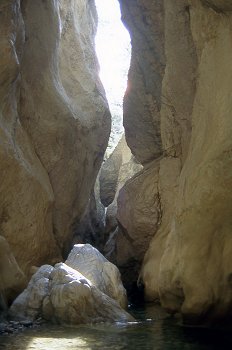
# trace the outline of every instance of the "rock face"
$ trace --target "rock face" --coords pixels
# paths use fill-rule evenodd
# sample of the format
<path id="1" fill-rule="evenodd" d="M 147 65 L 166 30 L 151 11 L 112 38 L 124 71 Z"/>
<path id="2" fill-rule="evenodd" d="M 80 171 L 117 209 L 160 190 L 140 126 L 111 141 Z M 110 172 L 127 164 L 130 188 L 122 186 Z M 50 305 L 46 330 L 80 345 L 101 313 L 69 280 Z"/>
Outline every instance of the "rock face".
<path id="1" fill-rule="evenodd" d="M 231 216 L 232 200 L 230 188 L 232 184 L 231 142 L 231 98 L 232 74 L 229 68 L 232 57 L 231 34 L 231 1 L 209 0 L 154 1 L 142 0 L 135 2 L 121 1 L 123 19 L 129 29 L 132 39 L 132 62 L 130 70 L 128 88 L 125 98 L 124 122 L 126 129 L 126 138 L 133 154 L 143 163 L 154 160 L 156 169 L 148 182 L 154 184 L 158 181 L 159 202 L 153 204 L 155 211 L 160 207 L 162 213 L 159 226 L 155 224 L 149 231 L 153 231 L 154 236 L 145 257 L 140 277 L 144 284 L 146 297 L 150 300 L 158 299 L 171 312 L 181 312 L 186 322 L 205 323 L 231 316 L 232 295 L 231 290 L 231 268 L 230 259 L 232 247 L 231 236 Z M 135 221 L 134 215 L 136 206 L 132 198 L 128 203 L 122 199 L 119 203 L 127 226 Z M 142 214 L 145 220 L 147 214 Z"/>
<path id="2" fill-rule="evenodd" d="M 94 50 L 94 38 L 97 22 L 94 1 L 36 1 L 2 0 L 0 6 L 0 29 L 1 33 L 0 48 L 1 53 L 0 64 L 0 163 L 1 167 L 0 182 L 0 232 L 7 240 L 20 267 L 27 275 L 32 265 L 39 266 L 44 263 L 53 263 L 61 260 L 61 253 L 65 252 L 71 241 L 73 232 L 73 224 L 81 219 L 89 198 L 105 151 L 110 130 L 110 117 L 104 91 L 98 77 L 98 65 Z"/>
<path id="3" fill-rule="evenodd" d="M 10 316 L 19 319 L 25 319 L 34 320 L 40 316 L 54 323 L 67 324 L 94 323 L 106 321 L 110 322 L 134 320 L 129 314 L 121 308 L 116 300 L 122 302 L 121 295 L 113 293 L 117 290 L 121 292 L 123 288 L 119 276 L 114 281 L 115 285 L 113 287 L 112 282 L 117 268 L 108 262 L 99 252 L 89 245 L 83 245 L 74 247 L 66 262 L 70 265 L 75 266 L 76 270 L 63 263 L 56 264 L 54 268 L 48 265 L 42 266 L 35 274 L 32 278 L 27 288 L 14 302 L 10 309 Z M 85 272 L 91 279 L 80 273 L 80 270 Z M 96 268 L 98 267 L 102 273 Z"/>
<path id="4" fill-rule="evenodd" d="M 117 201 L 120 190 L 127 180 L 134 176 L 136 173 L 142 169 L 142 167 L 134 158 L 131 153 L 131 151 L 127 145 L 124 134 L 121 139 L 111 155 L 103 164 L 100 173 L 99 182 L 100 180 L 100 194 L 101 202 L 107 207 L 106 214 L 106 225 L 105 230 L 106 238 L 114 231 L 117 226 L 116 213 L 117 215 Z"/>
<path id="5" fill-rule="evenodd" d="M 137 160 L 143 164 L 148 162 L 162 154 L 162 147 L 160 125 L 160 115 L 162 80 L 164 75 L 165 63 L 164 38 L 164 6 L 162 0 L 150 1 L 135 1 L 126 0 L 120 1 L 122 13 L 122 19 L 129 31 L 131 36 L 132 51 L 131 56 L 131 64 L 128 77 L 129 81 L 128 88 L 124 98 L 124 124 L 127 142 Z"/>
<path id="6" fill-rule="evenodd" d="M 119 267 L 122 277 L 123 282 L 127 289 L 138 277 L 138 267 L 136 261 L 138 254 L 132 245 L 131 240 L 127 233 L 124 234 L 122 230 L 122 225 L 117 215 L 118 206 L 117 202 L 122 198 L 126 199 L 121 189 L 125 183 L 128 184 L 132 181 L 134 175 L 138 173 L 143 168 L 141 164 L 138 163 L 132 155 L 130 150 L 126 143 L 124 135 L 122 138 L 109 159 L 103 164 L 101 171 L 100 182 L 102 197 L 102 201 L 107 198 L 110 198 L 106 212 L 105 236 L 106 244 L 104 248 L 104 252 L 107 258 Z M 144 238 L 140 237 L 140 241 L 144 241 L 143 245 L 146 246 Z M 137 274 L 133 273 L 136 268 Z M 118 169 L 116 174 L 115 169 Z"/>
<path id="7" fill-rule="evenodd" d="M 73 238 L 72 245 L 80 243 L 89 243 L 97 248 L 102 251 L 104 244 L 105 217 L 105 209 L 104 205 L 100 202 L 100 189 L 99 176 L 98 176 L 93 190 L 91 193 L 88 205 L 80 221 L 76 222 L 73 228 L 74 235 Z"/>
<path id="8" fill-rule="evenodd" d="M 119 272 L 116 266 L 109 262 L 97 249 L 93 247 L 89 244 L 79 244 L 74 246 L 68 257 L 69 258 L 65 261 L 66 265 L 67 265 L 79 271 L 83 275 L 95 286 L 102 292 L 118 302 L 122 308 L 126 308 L 127 302 L 126 292 L 121 282 L 121 277 Z"/>
<path id="9" fill-rule="evenodd" d="M 105 150 L 110 129 L 109 116 L 103 89 L 97 74 L 98 67 L 94 51 L 94 37 L 96 30 L 96 13 L 94 2 L 78 1 L 67 2 L 63 1 L 52 3 L 48 1 L 44 3 L 26 1 L 23 9 L 26 31 L 28 38 L 24 47 L 22 78 L 21 107 L 21 115 L 23 124 L 31 138 L 36 151 L 49 177 L 53 189 L 55 204 L 53 211 L 53 220 L 55 236 L 60 247 L 63 247 L 69 238 L 74 220 L 80 219 L 86 206 L 98 172 Z M 37 76 L 37 79 L 31 80 L 31 76 Z M 43 68 L 38 71 L 38 66 Z M 36 31 L 37 35 L 33 35 Z"/>
<path id="10" fill-rule="evenodd" d="M 24 287 L 26 281 L 25 276 L 22 271 L 19 267 L 12 252 L 11 251 L 9 245 L 5 239 L 0 235 L 0 310 L 7 307 L 7 300 L 12 299 L 17 295 L 17 293 L 21 292 Z"/>

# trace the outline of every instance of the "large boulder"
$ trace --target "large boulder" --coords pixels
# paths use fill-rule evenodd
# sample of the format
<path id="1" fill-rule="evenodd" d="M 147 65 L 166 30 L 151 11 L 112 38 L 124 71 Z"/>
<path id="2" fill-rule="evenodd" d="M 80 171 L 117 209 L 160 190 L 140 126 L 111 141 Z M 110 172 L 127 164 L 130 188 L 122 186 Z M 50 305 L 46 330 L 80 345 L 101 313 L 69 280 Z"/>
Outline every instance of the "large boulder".
<path id="1" fill-rule="evenodd" d="M 115 322 L 119 321 L 124 322 L 134 320 L 127 312 L 123 310 L 115 300 L 102 292 L 85 277 L 80 273 L 64 264 L 58 264 L 51 274 L 51 288 L 48 296 L 44 299 L 43 306 L 43 315 L 45 319 L 58 323 L 73 324 L 87 323 L 108 322 Z"/>
<path id="2" fill-rule="evenodd" d="M 126 182 L 124 186 L 120 189 L 115 207 L 115 219 L 119 227 L 111 234 L 105 248 L 106 256 L 116 264 L 120 269 L 125 286 L 129 289 L 135 284 L 138 278 L 141 265 L 145 254 L 149 246 L 151 240 L 161 223 L 162 212 L 161 208 L 159 186 L 159 168 L 156 161 L 139 172 L 133 177 Z"/>
<path id="3" fill-rule="evenodd" d="M 121 307 L 125 308 L 127 304 L 127 300 L 125 288 L 122 285 L 120 273 L 116 266 L 109 262 L 97 249 L 93 247 L 89 244 L 76 244 L 73 248 L 65 262 L 67 265 L 77 270 L 89 280 L 95 286 L 101 291 L 117 301 Z"/>
<path id="4" fill-rule="evenodd" d="M 119 304 L 122 300 L 122 297 L 115 293 L 116 288 L 120 291 L 121 280 L 116 272 L 117 268 L 107 261 L 103 261 L 101 254 L 88 245 L 80 247 L 75 247 L 70 256 L 67 262 L 77 268 L 75 269 L 63 263 L 56 264 L 55 267 L 47 265 L 42 266 L 33 276 L 26 290 L 15 300 L 10 309 L 9 314 L 12 318 L 21 320 L 23 319 L 34 320 L 39 317 L 43 318 L 54 323 L 65 324 L 74 324 L 104 322 L 129 321 L 133 319 L 127 312 L 123 310 Z M 78 269 L 89 275 L 90 279 L 83 275 Z M 117 284 L 112 289 L 112 279 Z M 93 259 L 88 253 L 93 253 Z M 84 265 L 89 266 L 87 269 Z M 80 257 L 78 255 L 79 251 Z"/>
<path id="5" fill-rule="evenodd" d="M 32 277 L 27 287 L 15 300 L 10 308 L 9 312 L 9 316 L 14 318 L 18 320 L 22 320 L 27 319 L 33 321 L 38 317 L 42 316 L 43 310 L 42 312 L 43 302 L 44 298 L 48 295 L 49 291 L 49 281 L 50 275 L 54 268 L 49 265 L 42 265 Z"/>
<path id="6" fill-rule="evenodd" d="M 113 201 L 117 192 L 118 182 L 121 166 L 126 163 L 131 159 L 131 152 L 129 148 L 126 143 L 125 135 L 123 135 L 114 150 L 111 154 L 108 159 L 106 159 L 101 168 L 99 179 L 100 183 L 100 197 L 102 204 L 107 208 Z"/>

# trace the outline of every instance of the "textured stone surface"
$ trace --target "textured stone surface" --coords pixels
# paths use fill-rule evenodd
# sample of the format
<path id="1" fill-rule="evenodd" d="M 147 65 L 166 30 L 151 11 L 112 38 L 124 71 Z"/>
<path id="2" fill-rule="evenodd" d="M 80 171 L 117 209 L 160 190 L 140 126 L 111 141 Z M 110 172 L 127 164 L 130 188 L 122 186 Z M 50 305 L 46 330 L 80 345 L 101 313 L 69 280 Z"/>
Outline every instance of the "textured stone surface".
<path id="1" fill-rule="evenodd" d="M 142 259 L 148 247 L 150 241 L 153 235 L 160 223 L 161 217 L 161 212 L 160 199 L 158 187 L 158 175 L 159 169 L 155 163 L 137 174 L 123 186 L 119 193 L 118 200 L 118 205 L 117 218 L 120 224 L 120 226 L 125 235 L 126 239 L 131 243 L 135 250 L 135 256 L 138 260 Z"/>
<path id="2" fill-rule="evenodd" d="M 51 320 L 56 323 L 70 324 L 91 323 L 104 322 L 129 321 L 133 319 L 128 313 L 121 308 L 117 302 L 102 292 L 97 288 L 84 276 L 77 271 L 64 264 L 57 264 L 51 275 L 50 294 L 44 299 L 43 306 L 43 314 L 46 319 Z"/>
<path id="3" fill-rule="evenodd" d="M 145 167 L 133 177 L 126 182 L 119 192 L 117 200 L 118 205 L 117 212 L 117 221 L 120 228 L 111 235 L 105 249 L 107 253 L 107 257 L 111 257 L 112 261 L 119 267 L 122 274 L 123 281 L 127 288 L 131 288 L 138 278 L 140 268 L 143 258 L 151 240 L 160 225 L 162 215 L 159 190 L 159 166 L 154 161 L 149 167 Z"/>
<path id="4" fill-rule="evenodd" d="M 115 272 L 113 268 L 109 268 L 110 263 L 105 261 L 105 267 L 102 274 L 96 269 L 91 271 L 90 263 L 96 262 L 105 259 L 98 251 L 94 257 L 81 254 L 74 257 L 75 247 L 70 256 L 69 262 L 87 273 L 91 279 L 90 280 L 76 269 L 74 269 L 63 263 L 56 264 L 54 268 L 48 265 L 42 266 L 33 276 L 26 290 L 15 300 L 10 309 L 9 314 L 12 318 L 19 320 L 26 319 L 32 321 L 41 316 L 45 319 L 54 323 L 65 324 L 95 323 L 100 322 L 132 321 L 134 319 L 127 312 L 122 309 L 117 301 L 106 294 L 101 290 L 105 289 L 107 292 L 112 291 L 112 286 L 110 283 L 110 279 Z M 86 245 L 85 248 L 88 248 L 88 252 L 94 253 L 94 248 Z M 115 280 L 120 286 L 121 280 Z M 84 260 L 88 268 L 84 267 Z M 107 276 L 107 271 L 112 275 Z M 97 266 L 102 269 L 98 262 Z M 104 278 L 104 282 L 99 279 Z M 111 296 L 115 297 L 115 294 Z"/>
<path id="5" fill-rule="evenodd" d="M 142 163 L 156 157 L 158 176 L 151 176 L 150 183 L 157 181 L 160 198 L 159 205 L 161 209 L 161 223 L 157 231 L 151 226 L 150 230 L 156 231 L 144 259 L 140 277 L 145 285 L 146 298 L 150 300 L 158 299 L 171 312 L 181 312 L 186 322 L 206 323 L 231 316 L 231 268 L 230 259 L 232 246 L 231 241 L 231 161 L 231 98 L 232 74 L 229 68 L 232 57 L 231 34 L 231 1 L 199 1 L 183 0 L 176 2 L 169 0 L 164 1 L 162 11 L 157 12 L 158 20 L 152 19 L 151 6 L 159 6 L 147 0 L 141 0 L 136 2 L 122 1 L 123 16 L 128 25 L 132 38 L 132 63 L 129 79 L 129 86 L 125 100 L 125 113 L 126 137 L 133 152 Z M 142 56 L 144 45 L 136 33 L 140 31 L 144 34 L 145 25 L 148 40 L 154 39 L 154 32 L 161 32 L 160 38 L 154 41 L 156 46 L 165 47 L 165 62 L 160 60 L 165 66 L 162 72 L 157 67 L 157 74 L 160 74 L 158 96 L 154 101 L 161 101 L 159 110 L 153 110 L 152 115 L 156 122 L 156 131 L 160 129 L 160 141 L 153 146 L 153 153 L 148 156 L 141 144 L 149 145 L 151 138 L 147 136 L 148 129 L 154 138 L 154 129 L 148 128 L 140 112 L 148 102 L 140 86 L 149 86 L 157 56 L 153 53 L 148 75 L 141 75 L 140 67 L 145 65 L 147 61 L 146 53 Z M 127 222 L 134 222 L 133 215 L 136 204 L 131 198 L 128 205 L 123 197 L 119 205 Z M 134 62 L 140 57 L 142 62 L 138 68 Z M 141 93 L 141 98 L 135 99 L 136 94 Z M 134 141 L 129 142 L 132 136 Z M 142 217 L 146 218 L 143 212 Z"/>
<path id="6" fill-rule="evenodd" d="M 104 244 L 105 217 L 105 209 L 104 205 L 100 202 L 100 191 L 99 176 L 98 176 L 95 184 L 94 189 L 91 194 L 88 205 L 81 219 L 77 221 L 74 225 L 73 230 L 74 234 L 73 238 L 72 245 L 82 243 L 89 243 L 94 246 L 101 251 L 102 251 Z"/>
<path id="7" fill-rule="evenodd" d="M 28 136 L 22 126 L 19 114 L 20 67 L 24 37 L 24 25 L 20 9 L 20 1 L 2 1 L 0 7 L 0 30 L 1 34 L 0 47 L 1 54 L 0 63 L 0 163 L 1 170 L 0 175 L 0 232 L 7 240 L 18 263 L 22 269 L 27 273 L 32 263 L 37 265 L 46 260 L 59 256 L 55 241 L 53 236 L 52 221 L 52 204 L 54 199 L 51 185 L 48 176 L 36 154 L 33 146 Z"/>
<path id="8" fill-rule="evenodd" d="M 22 76 L 21 113 L 23 124 L 33 142 L 35 149 L 49 176 L 54 194 L 55 204 L 53 214 L 54 232 L 59 245 L 63 248 L 64 242 L 68 240 L 71 233 L 71 225 L 74 220 L 80 219 L 86 206 L 97 175 L 107 142 L 110 129 L 109 120 L 109 114 L 102 86 L 97 75 L 98 66 L 94 52 L 94 36 L 96 29 L 96 14 L 93 2 L 77 1 L 54 3 L 49 1 L 41 2 L 37 1 L 33 2 L 27 1 L 24 7 L 24 17 L 28 39 L 25 44 L 24 51 Z M 38 77 L 32 80 L 30 76 Z"/>
<path id="9" fill-rule="evenodd" d="M 93 247 L 89 244 L 79 244 L 74 246 L 68 257 L 68 258 L 65 262 L 67 265 L 77 270 L 89 280 L 95 286 L 102 292 L 118 302 L 121 307 L 126 308 L 127 302 L 126 292 L 121 282 L 121 277 L 119 272 L 116 266 L 109 262 L 97 249 Z"/>
<path id="10" fill-rule="evenodd" d="M 131 156 L 131 152 L 125 141 L 125 135 L 123 135 L 116 147 L 112 153 L 109 157 L 103 164 L 101 168 L 99 180 L 100 182 L 100 195 L 101 201 L 105 207 L 108 207 L 113 201 L 115 197 L 118 185 L 118 181 L 119 177 L 120 169 L 122 165 L 130 160 Z"/>
<path id="11" fill-rule="evenodd" d="M 148 1 L 142 0 L 136 1 L 125 0 L 120 1 L 122 16 L 122 20 L 130 32 L 132 45 L 131 64 L 129 71 L 128 82 L 128 87 L 124 99 L 124 124 L 127 142 L 137 160 L 144 164 L 162 154 L 162 147 L 160 131 L 160 119 L 159 114 L 161 107 L 161 91 L 165 65 L 164 44 L 164 26 L 163 1 L 159 0 L 155 1 Z"/>
<path id="12" fill-rule="evenodd" d="M 130 150 L 126 142 L 124 134 L 120 141 L 109 159 L 103 164 L 101 172 L 100 181 L 100 185 L 103 193 L 105 193 L 105 196 L 110 195 L 111 201 L 106 211 L 106 218 L 105 235 L 107 239 L 110 234 L 114 231 L 117 226 L 117 203 L 118 195 L 120 190 L 127 180 L 128 180 L 141 170 L 142 166 L 136 161 L 132 155 Z M 116 175 L 114 170 L 117 165 L 118 169 L 117 173 Z M 112 194 L 110 183 L 114 189 Z M 118 161 L 120 158 L 120 162 Z"/>
<path id="13" fill-rule="evenodd" d="M 49 265 L 43 265 L 32 277 L 27 287 L 16 299 L 10 308 L 9 312 L 9 316 L 17 319 L 22 320 L 27 319 L 33 321 L 40 316 L 41 316 L 42 312 L 43 301 L 46 296 L 49 292 L 49 281 L 50 275 L 53 270 L 53 267 Z"/>
<path id="14" fill-rule="evenodd" d="M 61 254 L 69 247 L 73 232 L 73 223 L 79 221 L 87 204 L 102 160 L 110 130 L 110 121 L 109 112 L 103 88 L 98 77 L 98 65 L 94 51 L 94 37 L 96 29 L 96 11 L 93 1 L 37 1 L 2 0 L 0 6 L 0 52 L 0 178 L 0 234 L 6 238 L 19 265 L 28 276 L 32 265 L 39 266 L 44 263 L 53 263 L 61 260 Z"/>
<path id="15" fill-rule="evenodd" d="M 202 0 L 202 3 L 213 8 L 212 9 L 216 10 L 214 11 L 221 12 L 232 11 L 232 4 L 230 0 Z"/>

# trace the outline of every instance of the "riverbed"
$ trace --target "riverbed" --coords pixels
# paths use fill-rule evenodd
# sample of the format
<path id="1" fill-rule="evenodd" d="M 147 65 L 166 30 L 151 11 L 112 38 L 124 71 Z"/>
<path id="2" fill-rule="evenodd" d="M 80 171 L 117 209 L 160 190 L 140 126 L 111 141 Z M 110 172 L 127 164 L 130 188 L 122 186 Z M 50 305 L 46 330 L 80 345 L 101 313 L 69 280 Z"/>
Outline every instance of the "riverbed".
<path id="1" fill-rule="evenodd" d="M 133 350 L 137 349 L 146 350 L 171 350 L 175 349 L 180 350 L 186 349 L 190 350 L 227 349 L 232 349 L 232 334 L 228 331 L 204 329 L 205 328 L 183 327 L 178 319 L 167 317 L 159 308 L 152 306 L 148 306 L 145 308 L 132 309 L 131 311 L 137 320 L 133 322 L 125 324 L 121 323 L 112 324 L 82 325 L 75 327 L 68 327 L 49 325 L 44 325 L 38 328 L 32 329 L 10 335 L 4 335 L 0 336 L 0 350 L 80 350 Z"/>

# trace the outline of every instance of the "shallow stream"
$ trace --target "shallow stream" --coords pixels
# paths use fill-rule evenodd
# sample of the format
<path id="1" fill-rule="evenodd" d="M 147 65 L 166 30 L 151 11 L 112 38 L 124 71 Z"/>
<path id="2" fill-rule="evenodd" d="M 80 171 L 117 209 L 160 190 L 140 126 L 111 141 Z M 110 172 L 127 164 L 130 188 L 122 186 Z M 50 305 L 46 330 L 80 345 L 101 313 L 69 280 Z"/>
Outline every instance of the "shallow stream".
<path id="1" fill-rule="evenodd" d="M 133 350 L 137 349 L 146 350 L 163 350 L 184 349 L 195 350 L 218 349 L 232 349 L 232 333 L 224 331 L 218 331 L 199 328 L 185 327 L 181 326 L 177 319 L 170 318 L 166 318 L 161 310 L 156 307 L 150 307 L 143 309 L 131 310 L 138 321 L 133 323 L 125 324 L 120 323 L 116 324 L 82 325 L 74 328 L 57 326 L 42 326 L 36 329 L 29 329 L 23 332 L 16 334 L 0 336 L 0 350 L 75 350 Z"/>

